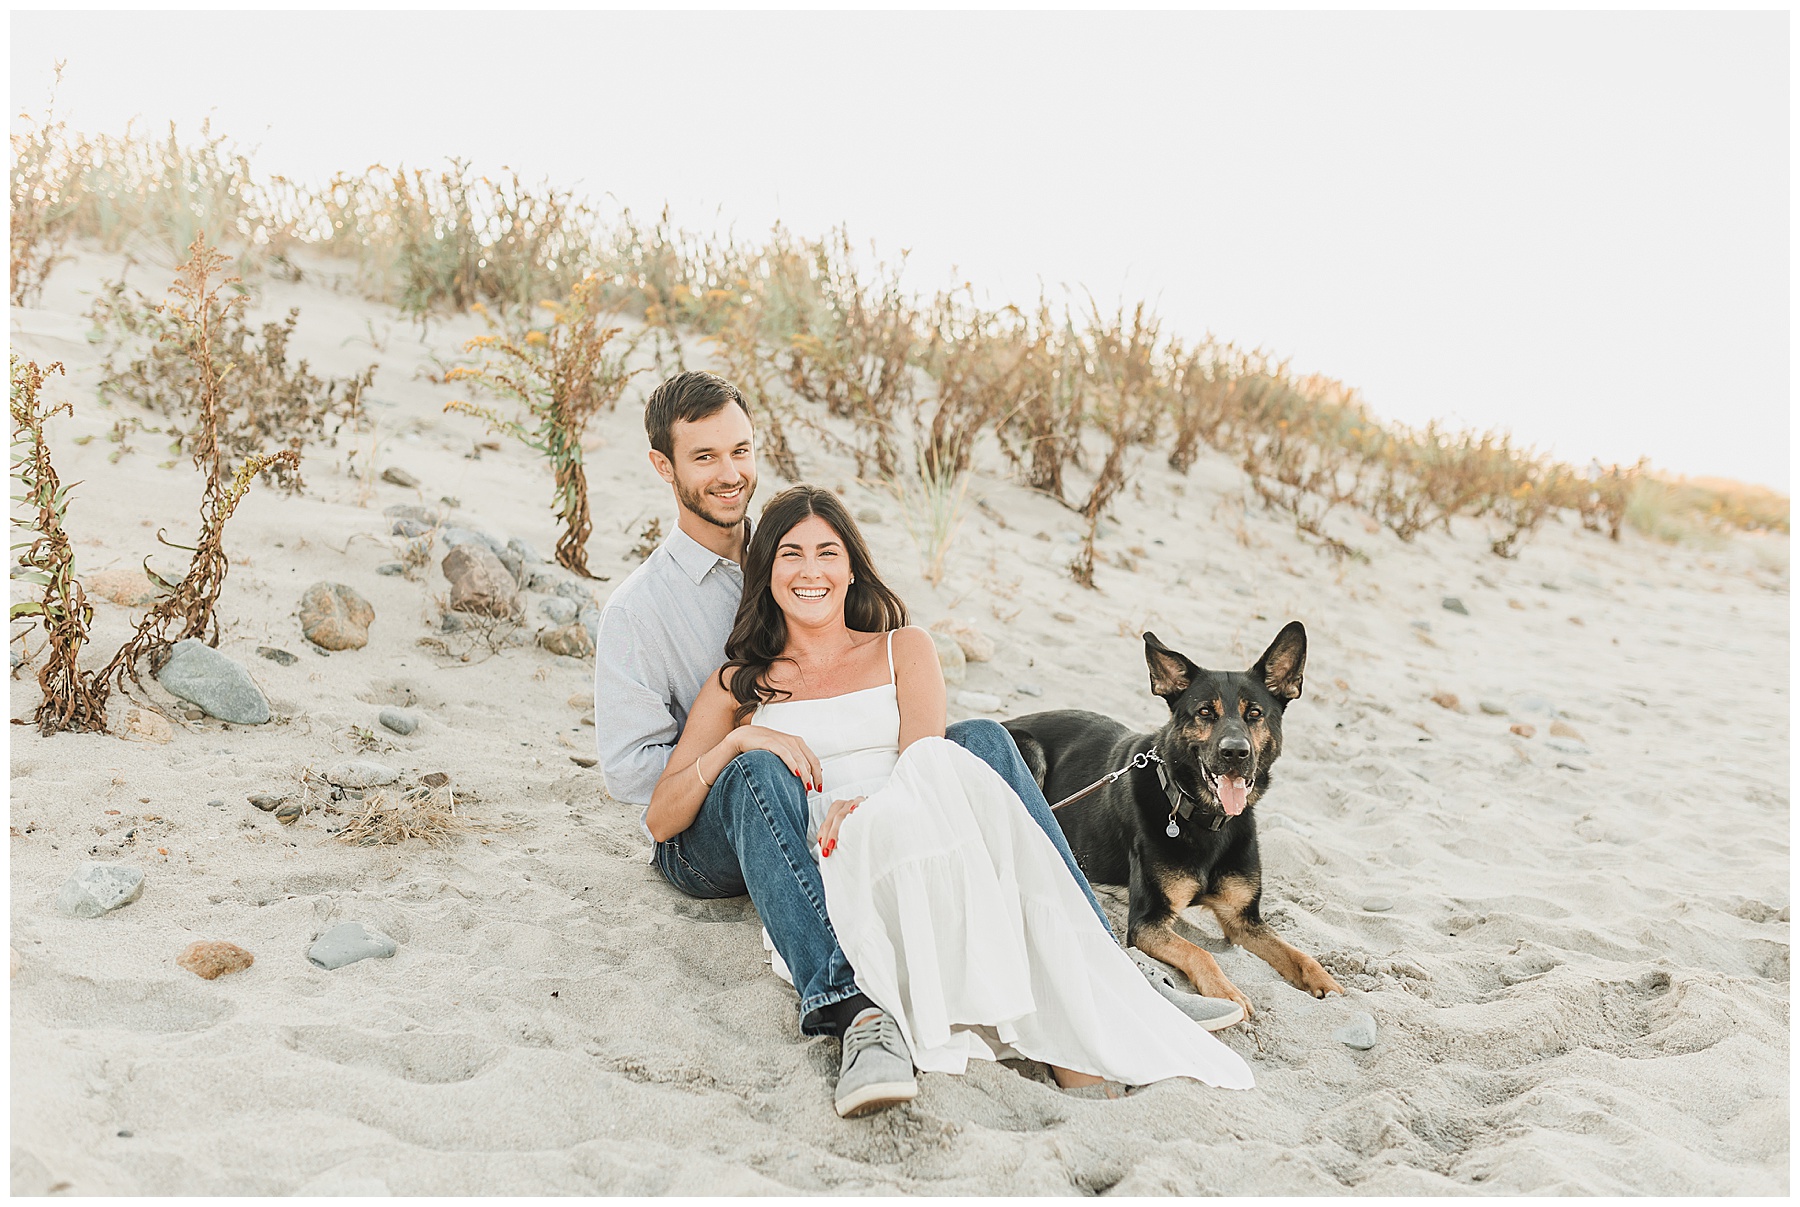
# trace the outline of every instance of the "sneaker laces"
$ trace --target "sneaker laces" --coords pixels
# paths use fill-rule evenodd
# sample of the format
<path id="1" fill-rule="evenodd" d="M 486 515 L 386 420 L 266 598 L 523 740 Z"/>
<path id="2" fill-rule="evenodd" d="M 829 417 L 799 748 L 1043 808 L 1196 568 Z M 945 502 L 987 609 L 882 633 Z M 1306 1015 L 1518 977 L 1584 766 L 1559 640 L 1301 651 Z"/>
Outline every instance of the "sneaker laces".
<path id="1" fill-rule="evenodd" d="M 897 1022 L 891 1015 L 884 1011 L 874 1016 L 853 1024 L 845 1034 L 843 1040 L 843 1061 L 847 1066 L 862 1051 L 871 1047 L 891 1048 L 898 1053 L 905 1053 L 905 1047 Z"/>

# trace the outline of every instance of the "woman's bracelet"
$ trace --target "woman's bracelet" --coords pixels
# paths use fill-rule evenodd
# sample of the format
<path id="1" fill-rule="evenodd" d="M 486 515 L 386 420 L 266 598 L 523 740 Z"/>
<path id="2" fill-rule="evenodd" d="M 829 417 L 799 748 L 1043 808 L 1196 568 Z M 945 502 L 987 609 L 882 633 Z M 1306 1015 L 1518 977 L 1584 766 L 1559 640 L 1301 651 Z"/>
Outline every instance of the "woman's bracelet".
<path id="1" fill-rule="evenodd" d="M 706 789 L 710 790 L 712 784 L 706 780 L 700 769 L 700 758 L 697 756 L 694 766 L 697 777 Z"/>

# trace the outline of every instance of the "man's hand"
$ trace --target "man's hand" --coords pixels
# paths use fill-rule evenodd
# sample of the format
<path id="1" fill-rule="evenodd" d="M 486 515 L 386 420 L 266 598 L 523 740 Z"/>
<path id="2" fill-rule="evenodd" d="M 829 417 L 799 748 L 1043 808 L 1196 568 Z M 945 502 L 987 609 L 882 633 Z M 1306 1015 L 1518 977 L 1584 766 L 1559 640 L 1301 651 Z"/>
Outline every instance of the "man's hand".
<path id="1" fill-rule="evenodd" d="M 838 833 L 843 820 L 865 800 L 866 795 L 834 801 L 820 827 L 819 838 L 822 858 L 830 856 L 837 843 Z"/>
<path id="2" fill-rule="evenodd" d="M 733 729 L 728 739 L 734 745 L 733 756 L 757 749 L 767 750 L 781 759 L 806 786 L 810 792 L 822 788 L 823 776 L 821 763 L 801 738 L 762 726 L 748 725 Z"/>

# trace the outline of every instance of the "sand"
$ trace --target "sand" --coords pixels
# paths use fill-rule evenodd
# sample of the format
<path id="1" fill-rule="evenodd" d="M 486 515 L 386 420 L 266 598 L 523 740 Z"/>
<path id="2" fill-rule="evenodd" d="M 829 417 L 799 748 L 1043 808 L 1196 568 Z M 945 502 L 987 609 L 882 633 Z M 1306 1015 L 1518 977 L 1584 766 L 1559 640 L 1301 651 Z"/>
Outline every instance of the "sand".
<path id="1" fill-rule="evenodd" d="M 1004 714 L 1086 706 L 1149 729 L 1167 712 L 1147 691 L 1141 629 L 1207 665 L 1246 668 L 1289 618 L 1308 625 L 1306 694 L 1287 711 L 1285 754 L 1259 807 L 1267 918 L 1345 984 L 1348 999 L 1311 1000 L 1192 912 L 1186 921 L 1258 1008 L 1254 1022 L 1222 1033 L 1259 1080 L 1249 1093 L 1169 1081 L 1108 1103 L 1063 1095 L 1030 1067 L 984 1064 L 962 1077 L 925 1075 L 915 1104 L 850 1123 L 831 1112 L 837 1042 L 798 1035 L 794 993 L 768 971 L 748 900 L 689 901 L 648 868 L 634 810 L 607 799 L 580 706 L 591 667 L 532 647 L 427 649 L 447 586 L 436 565 L 418 582 L 374 572 L 397 553 L 382 507 L 455 497 L 458 519 L 550 549 L 549 471 L 516 443 L 470 456 L 485 431 L 441 406 L 454 392 L 417 376 L 481 328 L 473 318 L 417 327 L 317 275 L 263 286 L 257 314 L 302 308 L 295 350 L 320 374 L 377 364 L 372 432 L 308 454 L 304 497 L 256 489 L 231 524 L 221 649 L 251 669 L 276 712 L 261 728 L 178 722 L 168 743 L 11 728 L 12 1186 L 16 1194 L 924 1193 L 1023 1194 L 1391 1193 L 1786 1194 L 1788 1183 L 1788 546 L 1785 538 L 1738 537 L 1710 550 L 1605 538 L 1553 523 L 1511 563 L 1492 556 L 1477 520 L 1410 544 L 1337 520 L 1372 560 L 1336 566 L 1251 502 L 1231 461 L 1208 454 L 1185 479 L 1145 456 L 1105 531 L 1096 592 L 1067 578 L 1077 516 L 1007 481 L 997 450 L 984 445 L 943 586 L 925 584 L 893 499 L 855 481 L 852 464 L 800 441 L 807 476 L 882 514 L 865 535 L 918 621 L 968 620 L 997 646 L 960 687 L 1001 696 Z M 181 562 L 153 538 L 192 534 L 200 476 L 152 437 L 112 464 L 83 309 L 123 260 L 87 251 L 53 275 L 41 307 L 10 314 L 15 350 L 68 363 L 76 414 L 50 426 L 57 466 L 77 486 L 68 520 L 81 571 Z M 313 812 L 288 829 L 244 799 L 353 754 L 451 777 L 486 830 L 441 847 L 348 848 L 326 832 L 342 818 Z M 654 369 L 595 427 L 593 567 L 620 583 L 647 521 L 673 522 L 671 498 L 646 465 L 638 403 Z M 315 581 L 351 584 L 377 611 L 368 647 L 324 656 L 301 639 L 296 605 Z M 77 862 L 119 859 L 146 869 L 142 898 L 98 920 L 64 918 L 51 903 Z M 304 958 L 318 933 L 357 920 L 398 940 L 398 954 L 325 972 Z M 253 967 L 206 982 L 175 963 L 195 940 L 231 941 L 255 954 Z M 110 654 L 137 612 L 98 604 L 96 656 Z M 1330 1037 L 1359 1010 L 1378 1020 L 1376 1046 L 1357 1052 Z M 422 717 L 408 738 L 375 723 L 395 703 Z M 38 701 L 30 668 L 11 685 L 14 719 Z M 404 490 L 368 473 L 393 464 L 423 482 Z M 140 263 L 129 280 L 147 289 L 169 274 Z M 291 667 L 255 655 L 262 644 L 298 654 Z M 764 465 L 760 499 L 786 484 Z"/>

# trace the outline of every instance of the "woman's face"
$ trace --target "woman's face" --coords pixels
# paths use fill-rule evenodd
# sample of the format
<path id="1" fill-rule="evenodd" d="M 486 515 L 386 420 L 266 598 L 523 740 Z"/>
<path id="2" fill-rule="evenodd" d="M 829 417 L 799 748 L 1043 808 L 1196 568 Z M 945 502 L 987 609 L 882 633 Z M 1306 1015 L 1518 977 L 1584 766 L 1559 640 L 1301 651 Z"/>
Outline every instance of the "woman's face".
<path id="1" fill-rule="evenodd" d="M 778 539 L 771 575 L 770 590 L 775 601 L 792 622 L 811 626 L 842 618 L 852 571 L 848 551 L 836 530 L 819 516 L 809 516 Z"/>

